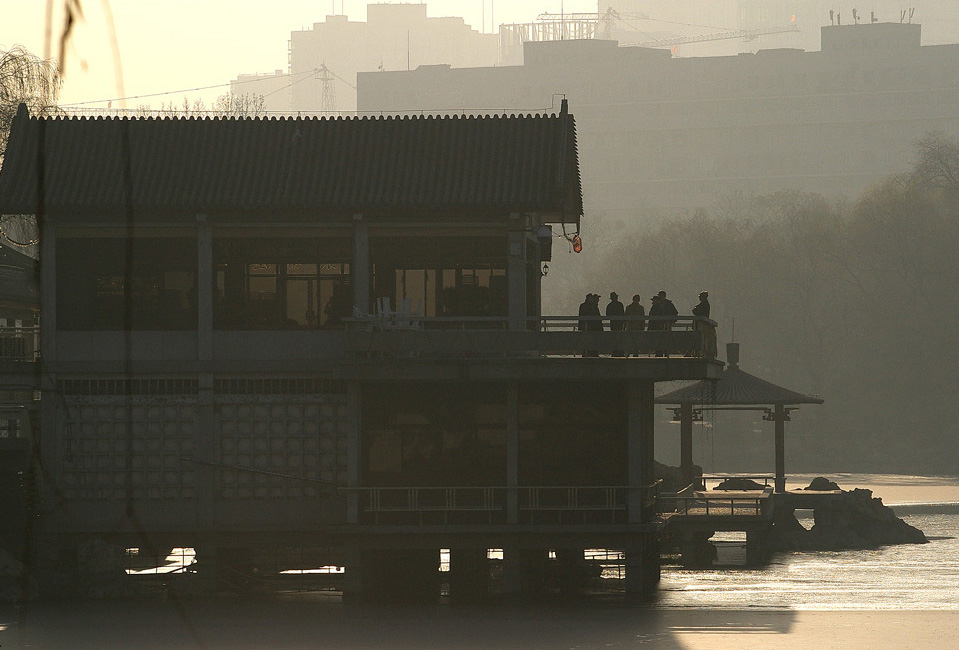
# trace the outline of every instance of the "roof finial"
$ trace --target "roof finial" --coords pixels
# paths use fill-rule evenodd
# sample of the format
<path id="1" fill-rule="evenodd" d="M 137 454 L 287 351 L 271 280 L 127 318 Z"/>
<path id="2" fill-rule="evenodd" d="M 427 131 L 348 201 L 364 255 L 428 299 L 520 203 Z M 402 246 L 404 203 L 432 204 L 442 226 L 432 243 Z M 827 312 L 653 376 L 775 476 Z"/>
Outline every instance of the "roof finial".
<path id="1" fill-rule="evenodd" d="M 568 107 L 568 100 L 564 97 L 561 101 L 561 108 L 560 115 L 563 116 L 568 115 L 569 110 Z"/>
<path id="2" fill-rule="evenodd" d="M 726 344 L 727 352 L 727 364 L 729 368 L 738 368 L 739 362 L 739 343 L 731 342 Z"/>

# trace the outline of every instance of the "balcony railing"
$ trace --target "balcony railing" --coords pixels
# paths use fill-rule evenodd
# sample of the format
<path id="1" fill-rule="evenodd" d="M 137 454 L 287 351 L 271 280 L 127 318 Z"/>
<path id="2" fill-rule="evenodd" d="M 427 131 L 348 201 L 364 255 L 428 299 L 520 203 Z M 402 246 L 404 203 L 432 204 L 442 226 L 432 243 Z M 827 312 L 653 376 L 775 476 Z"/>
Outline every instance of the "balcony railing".
<path id="1" fill-rule="evenodd" d="M 687 356 L 716 358 L 715 321 L 695 316 L 653 317 L 600 317 L 550 316 L 528 320 L 526 331 L 509 331 L 507 318 L 497 317 L 424 317 L 405 315 L 399 318 L 359 317 L 347 319 L 346 345 L 348 353 L 355 356 L 440 357 L 448 356 L 475 357 L 552 356 Z M 595 331 L 579 331 L 587 322 L 600 324 L 604 327 Z M 625 329 L 609 331 L 609 321 L 624 323 Z"/>
<path id="2" fill-rule="evenodd" d="M 39 327 L 1 327 L 0 332 L 0 361 L 36 361 L 39 357 Z"/>
<path id="3" fill-rule="evenodd" d="M 510 524 L 509 503 L 511 492 L 515 494 L 516 510 L 516 524 L 605 524 L 626 522 L 630 498 L 640 499 L 642 512 L 653 513 L 661 482 L 649 486 L 634 488 L 623 486 L 523 486 L 515 488 L 498 487 L 366 487 L 347 490 L 360 496 L 361 523 L 397 525 L 456 524 Z"/>

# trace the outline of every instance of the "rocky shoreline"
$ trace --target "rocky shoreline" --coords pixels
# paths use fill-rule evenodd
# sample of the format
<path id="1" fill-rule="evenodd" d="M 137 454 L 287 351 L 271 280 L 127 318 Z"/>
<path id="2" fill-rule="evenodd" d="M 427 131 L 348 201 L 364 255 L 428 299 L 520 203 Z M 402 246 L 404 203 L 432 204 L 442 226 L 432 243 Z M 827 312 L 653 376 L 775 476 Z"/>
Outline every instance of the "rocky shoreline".
<path id="1" fill-rule="evenodd" d="M 814 510 L 814 526 L 808 530 L 799 523 L 793 511 L 784 510 L 777 513 L 771 532 L 771 543 L 774 550 L 785 551 L 830 551 L 872 549 L 887 545 L 929 543 L 922 531 L 905 522 L 868 489 L 842 490 L 837 498 L 823 504 Z M 840 490 L 834 483 L 824 487 L 822 482 L 830 483 L 821 477 L 814 480 L 806 490 Z"/>

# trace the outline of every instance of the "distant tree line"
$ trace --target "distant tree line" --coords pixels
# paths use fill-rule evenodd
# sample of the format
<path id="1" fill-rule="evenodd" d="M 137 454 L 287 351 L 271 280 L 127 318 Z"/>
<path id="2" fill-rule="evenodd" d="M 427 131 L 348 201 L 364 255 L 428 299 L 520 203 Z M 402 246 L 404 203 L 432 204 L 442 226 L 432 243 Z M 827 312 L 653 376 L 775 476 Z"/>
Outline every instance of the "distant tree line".
<path id="1" fill-rule="evenodd" d="M 827 403 L 822 407 L 805 407 L 791 425 L 790 460 L 812 469 L 956 473 L 959 454 L 959 170 L 959 140 L 934 132 L 917 142 L 917 159 L 911 171 L 892 177 L 865 192 L 854 202 L 831 200 L 815 194 L 785 191 L 765 196 L 729 196 L 711 208 L 653 224 L 611 225 L 600 220 L 594 237 L 600 250 L 582 270 L 585 285 L 601 291 L 608 287 L 627 295 L 641 291 L 645 302 L 659 288 L 667 289 L 682 313 L 688 313 L 699 290 L 709 290 L 721 343 L 735 338 L 742 343 L 742 368 L 792 389 L 820 395 Z"/>

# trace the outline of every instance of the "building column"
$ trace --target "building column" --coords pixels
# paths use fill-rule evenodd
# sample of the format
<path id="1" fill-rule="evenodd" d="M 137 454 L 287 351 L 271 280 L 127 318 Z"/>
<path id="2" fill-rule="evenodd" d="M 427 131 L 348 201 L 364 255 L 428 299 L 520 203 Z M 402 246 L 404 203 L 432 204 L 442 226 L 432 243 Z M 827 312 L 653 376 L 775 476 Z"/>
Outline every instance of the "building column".
<path id="1" fill-rule="evenodd" d="M 509 217 L 510 229 L 508 236 L 507 287 L 508 299 L 507 303 L 509 328 L 512 331 L 522 331 L 526 329 L 527 309 L 527 276 L 526 253 L 526 239 L 525 224 L 520 213 L 511 213 Z"/>
<path id="2" fill-rule="evenodd" d="M 196 478 L 197 512 L 196 526 L 201 540 L 214 533 L 216 528 L 217 475 L 218 471 L 215 463 L 219 462 L 214 393 L 214 379 L 211 373 L 200 373 L 198 377 L 198 391 L 196 412 L 197 424 L 195 431 L 194 449 L 196 461 L 200 461 L 193 466 Z"/>
<path id="3" fill-rule="evenodd" d="M 627 385 L 627 468 L 628 486 L 627 517 L 628 523 L 643 523 L 647 517 L 643 506 L 644 496 L 644 487 L 654 483 L 654 411 L 654 394 L 652 381 L 628 380 Z"/>
<path id="4" fill-rule="evenodd" d="M 214 273 L 212 235 L 211 225 L 207 223 L 205 215 L 197 215 L 197 275 L 196 279 L 197 287 L 197 355 L 199 361 L 210 361 L 213 357 L 213 295 Z"/>
<path id="5" fill-rule="evenodd" d="M 693 439 L 692 435 L 693 423 L 693 413 L 692 404 L 681 404 L 679 410 L 680 417 L 681 453 L 680 467 L 683 479 L 683 483 L 687 486 L 691 484 L 693 480 Z"/>
<path id="6" fill-rule="evenodd" d="M 353 294 L 353 304 L 354 314 L 368 314 L 370 310 L 370 261 L 368 224 L 362 214 L 353 214 L 353 257 L 351 265 L 351 283 Z"/>
<path id="7" fill-rule="evenodd" d="M 43 225 L 43 234 L 40 244 L 40 304 L 41 310 L 40 329 L 41 360 L 45 365 L 56 360 L 56 274 L 56 227 L 48 223 Z"/>
<path id="8" fill-rule="evenodd" d="M 506 412 L 507 424 L 506 434 L 507 438 L 506 443 L 506 515 L 508 524 L 517 524 L 519 517 L 519 497 L 518 493 L 519 481 L 519 427 L 518 382 L 512 379 L 507 386 Z"/>
<path id="9" fill-rule="evenodd" d="M 346 473 L 347 489 L 347 509 L 346 518 L 348 524 L 358 524 L 360 519 L 360 508 L 361 496 L 359 492 L 362 475 L 361 469 L 362 455 L 362 385 L 357 381 L 352 381 L 348 387 L 348 392 L 350 419 L 347 435 L 347 469 Z"/>

